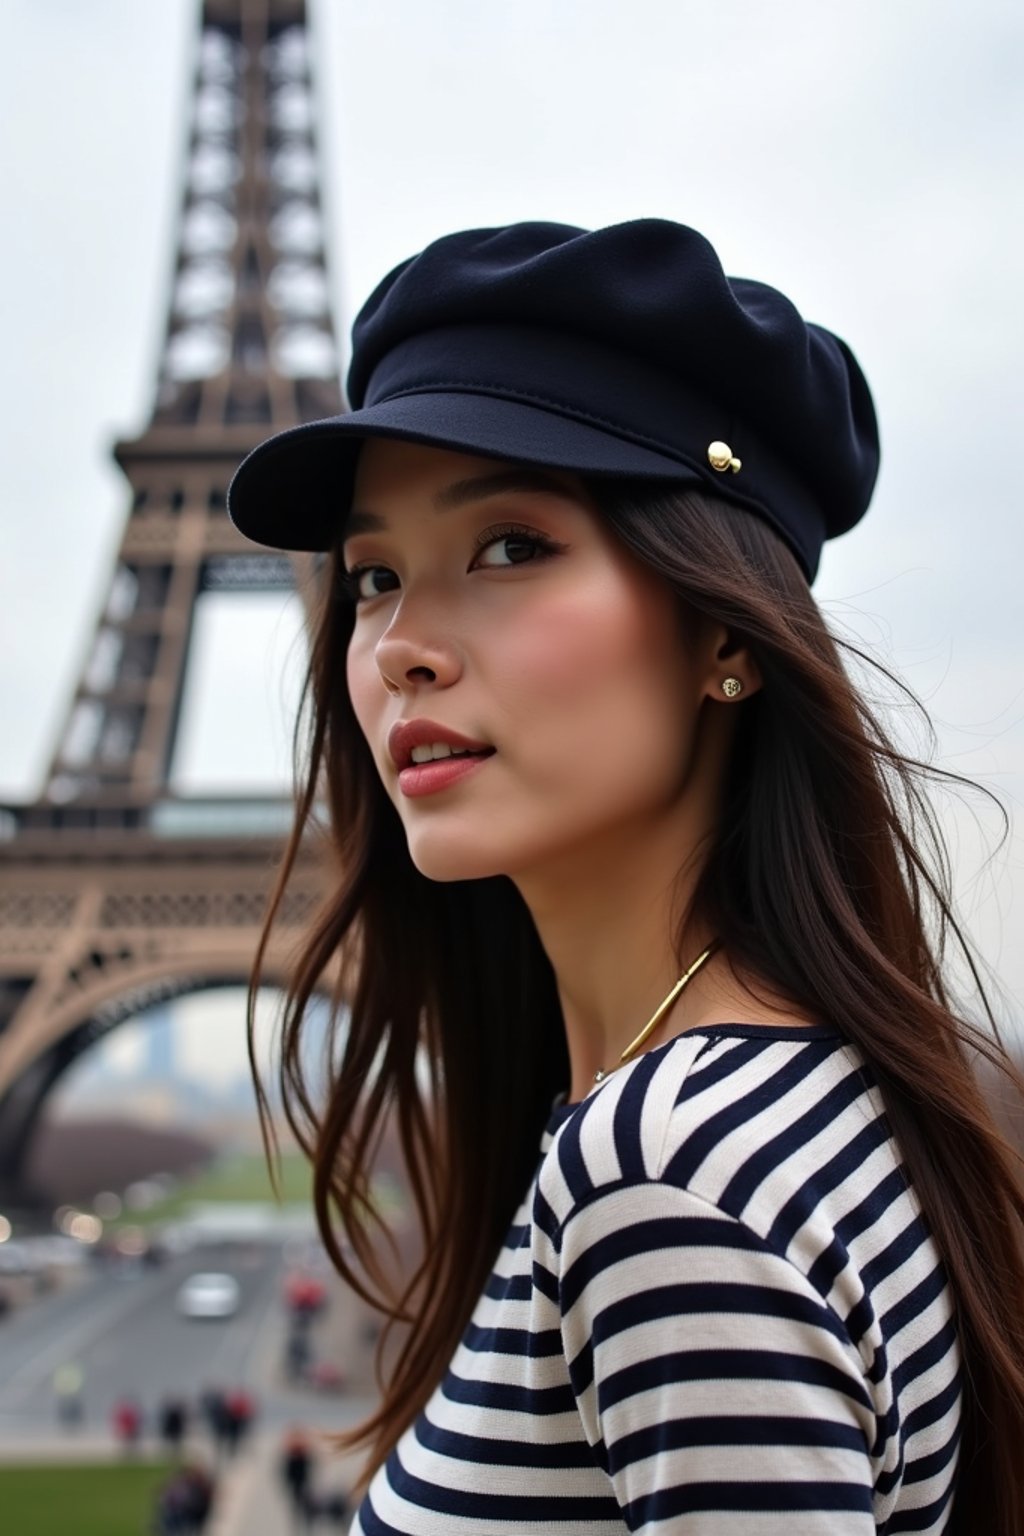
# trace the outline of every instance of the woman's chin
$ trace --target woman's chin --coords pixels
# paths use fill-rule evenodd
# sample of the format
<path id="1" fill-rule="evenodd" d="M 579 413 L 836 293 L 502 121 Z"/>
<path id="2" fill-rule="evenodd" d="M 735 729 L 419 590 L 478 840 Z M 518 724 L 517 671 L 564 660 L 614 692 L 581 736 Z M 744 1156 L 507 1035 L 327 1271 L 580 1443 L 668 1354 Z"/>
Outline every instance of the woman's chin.
<path id="1" fill-rule="evenodd" d="M 412 862 L 421 875 L 430 880 L 442 883 L 486 879 L 506 872 L 502 862 L 496 851 L 492 853 L 467 843 L 463 846 L 458 839 L 428 836 L 410 837 L 408 847 Z"/>
<path id="2" fill-rule="evenodd" d="M 468 861 L 463 866 L 442 861 L 438 866 L 430 862 L 424 866 L 416 865 L 420 872 L 426 879 L 436 883 L 449 883 L 475 881 L 489 879 L 504 872 L 499 869 L 481 866 L 478 861 Z"/>

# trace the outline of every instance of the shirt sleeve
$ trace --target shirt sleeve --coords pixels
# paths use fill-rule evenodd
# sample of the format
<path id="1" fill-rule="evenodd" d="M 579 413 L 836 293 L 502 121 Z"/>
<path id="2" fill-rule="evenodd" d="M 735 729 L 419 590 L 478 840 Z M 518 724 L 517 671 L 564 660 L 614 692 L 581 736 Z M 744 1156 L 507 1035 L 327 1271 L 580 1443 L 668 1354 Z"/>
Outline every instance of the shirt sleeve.
<path id="1" fill-rule="evenodd" d="M 841 1322 L 796 1267 L 735 1218 L 682 1187 L 654 1180 L 597 1190 L 565 1220 L 560 1234 L 559 1300 L 563 1346 L 582 1423 L 593 1454 L 609 1476 L 628 1531 L 654 1536 L 875 1536 L 871 1450 L 876 1434 L 875 1407 L 859 1356 Z"/>

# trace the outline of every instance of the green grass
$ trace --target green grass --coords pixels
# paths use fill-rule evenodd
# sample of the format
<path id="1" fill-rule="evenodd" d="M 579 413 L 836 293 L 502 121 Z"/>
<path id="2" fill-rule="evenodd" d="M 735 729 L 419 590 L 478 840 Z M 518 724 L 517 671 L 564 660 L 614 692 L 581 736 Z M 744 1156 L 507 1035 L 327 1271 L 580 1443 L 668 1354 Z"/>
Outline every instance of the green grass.
<path id="1" fill-rule="evenodd" d="M 181 1216 L 196 1202 L 276 1202 L 263 1153 L 236 1154 L 217 1160 L 191 1181 L 182 1184 L 165 1200 L 141 1212 L 126 1211 L 113 1226 L 148 1225 Z M 282 1153 L 280 1168 L 282 1204 L 311 1207 L 312 1193 L 311 1170 L 304 1156 L 298 1152 Z"/>
<path id="2" fill-rule="evenodd" d="M 198 1203 L 276 1202 L 262 1152 L 233 1155 L 216 1161 L 189 1182 L 184 1182 L 165 1200 L 141 1212 L 126 1211 L 110 1226 L 115 1230 L 127 1226 L 149 1226 L 186 1215 L 191 1205 Z M 283 1206 L 299 1206 L 312 1211 L 312 1171 L 304 1155 L 296 1150 L 282 1154 L 280 1165 L 281 1202 Z M 394 1219 L 405 1211 L 408 1200 L 392 1176 L 381 1170 L 373 1179 L 374 1196 L 381 1212 L 387 1219 Z"/>
<path id="3" fill-rule="evenodd" d="M 212 1164 L 184 1190 L 175 1193 L 185 1201 L 266 1201 L 274 1198 L 265 1160 L 261 1153 L 235 1155 Z M 312 1181 L 309 1165 L 301 1153 L 282 1154 L 280 1167 L 282 1200 L 285 1204 L 294 1203 L 308 1204 L 311 1199 Z"/>
<path id="4" fill-rule="evenodd" d="M 0 1467 L 0 1508 L 3 1512 L 3 1529 L 15 1536 L 119 1536 L 143 1536 L 150 1529 L 156 1489 L 169 1473 L 169 1465 L 162 1461 L 127 1464 L 40 1464 Z"/>

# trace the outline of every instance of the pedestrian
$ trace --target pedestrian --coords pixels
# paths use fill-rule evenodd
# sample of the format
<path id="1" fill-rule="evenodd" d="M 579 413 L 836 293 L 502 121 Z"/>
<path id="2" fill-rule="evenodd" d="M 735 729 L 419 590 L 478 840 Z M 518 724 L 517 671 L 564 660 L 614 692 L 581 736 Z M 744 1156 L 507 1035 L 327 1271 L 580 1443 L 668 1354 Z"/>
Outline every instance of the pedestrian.
<path id="1" fill-rule="evenodd" d="M 205 1387 L 200 1397 L 200 1413 L 214 1444 L 215 1450 L 219 1453 L 229 1450 L 232 1433 L 229 1423 L 225 1391 L 217 1385 Z"/>
<path id="2" fill-rule="evenodd" d="M 141 1406 L 136 1398 L 127 1395 L 119 1398 L 112 1407 L 111 1422 L 115 1438 L 125 1453 L 132 1453 L 137 1449 L 143 1426 L 143 1415 Z"/>
<path id="3" fill-rule="evenodd" d="M 180 1397 L 172 1396 L 164 1399 L 158 1413 L 158 1428 L 160 1436 L 169 1455 L 176 1457 L 180 1455 L 188 1421 L 188 1409 L 186 1404 Z"/>
<path id="4" fill-rule="evenodd" d="M 84 1374 L 80 1365 L 73 1361 L 67 1361 L 58 1367 L 54 1373 L 53 1388 L 58 1421 L 64 1428 L 73 1428 L 81 1423 L 84 1412 Z"/>
<path id="5" fill-rule="evenodd" d="M 298 1274 L 290 1277 L 285 1286 L 285 1298 L 293 1323 L 312 1322 L 323 1313 L 327 1302 L 327 1287 L 314 1277 Z"/>
<path id="6" fill-rule="evenodd" d="M 312 1454 L 308 1438 L 300 1428 L 292 1425 L 286 1434 L 280 1462 L 280 1473 L 289 1501 L 295 1527 L 300 1530 L 308 1529 L 314 1512 L 311 1490 Z"/>
<path id="7" fill-rule="evenodd" d="M 254 1397 L 242 1387 L 226 1393 L 224 1402 L 225 1443 L 230 1454 L 234 1454 L 245 1440 L 255 1415 L 256 1407 Z"/>
<path id="8" fill-rule="evenodd" d="M 334 1490 L 320 1497 L 317 1504 L 318 1517 L 325 1520 L 328 1526 L 340 1531 L 346 1527 L 351 1513 L 351 1507 L 347 1496 L 339 1490 Z"/>
<path id="9" fill-rule="evenodd" d="M 905 755 L 847 665 L 864 659 L 831 633 L 811 591 L 823 546 L 860 523 L 876 485 L 880 442 L 870 387 L 850 347 L 766 283 L 727 276 L 710 242 L 690 227 L 647 217 L 593 231 L 546 221 L 450 233 L 384 275 L 354 320 L 346 415 L 294 428 L 254 449 L 234 475 L 228 506 L 237 528 L 260 545 L 322 554 L 322 590 L 308 676 L 309 738 L 297 820 L 257 955 L 266 953 L 305 838 L 325 808 L 336 861 L 333 890 L 296 947 L 280 1035 L 288 1106 L 313 1155 L 324 1239 L 342 1276 L 406 1329 L 375 1414 L 338 1443 L 367 1448 L 373 1476 L 352 1531 L 421 1536 L 452 1519 L 490 1533 L 725 1531 L 1014 1535 L 1024 1529 L 1024 1191 L 971 1069 L 979 1054 L 1022 1091 L 965 939 L 973 996 L 954 1001 L 947 949 L 961 939 L 927 784 L 942 775 Z M 404 1296 L 388 1292 L 387 1215 L 369 1197 L 373 1158 L 387 1124 L 399 1125 L 422 1228 L 423 1267 Z M 340 1041 L 327 1085 L 306 1076 L 313 995 L 335 988 Z M 929 303 L 926 274 L 894 274 L 911 305 Z M 985 452 L 965 435 L 950 453 Z"/>
<path id="10" fill-rule="evenodd" d="M 200 1533 L 205 1529 L 212 1508 L 214 1493 L 214 1482 L 210 1473 L 198 1463 L 189 1463 L 180 1470 L 184 1493 L 183 1512 L 186 1523 L 184 1529 L 189 1532 Z"/>
<path id="11" fill-rule="evenodd" d="M 312 1351 L 307 1328 L 305 1322 L 293 1319 L 286 1337 L 285 1348 L 285 1371 L 288 1381 L 295 1382 L 303 1380 L 310 1363 Z"/>
<path id="12" fill-rule="evenodd" d="M 213 1481 L 209 1473 L 196 1463 L 185 1463 L 177 1468 L 157 1489 L 154 1517 L 154 1528 L 159 1536 L 174 1536 L 203 1532 L 213 1503 Z"/>
<path id="13" fill-rule="evenodd" d="M 177 1536 L 184 1528 L 184 1490 L 180 1479 L 177 1469 L 155 1489 L 152 1529 L 156 1536 Z"/>
<path id="14" fill-rule="evenodd" d="M 309 1385 L 319 1391 L 339 1393 L 346 1389 L 346 1381 L 343 1373 L 333 1360 L 323 1359 L 312 1364 L 306 1374 L 306 1379 Z"/>

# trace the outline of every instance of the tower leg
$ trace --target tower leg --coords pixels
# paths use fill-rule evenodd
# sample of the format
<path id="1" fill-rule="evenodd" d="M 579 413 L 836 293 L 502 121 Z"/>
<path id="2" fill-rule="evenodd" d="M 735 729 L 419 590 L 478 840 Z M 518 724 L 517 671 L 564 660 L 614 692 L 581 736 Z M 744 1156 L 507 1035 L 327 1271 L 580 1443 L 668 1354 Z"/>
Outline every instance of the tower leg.
<path id="1" fill-rule="evenodd" d="M 75 1054 L 71 1040 L 66 1038 L 36 1058 L 27 1070 L 23 1072 L 0 1101 L 0 1208 L 8 1217 L 13 1212 L 36 1216 L 46 1208 L 47 1200 L 43 1193 L 32 1186 L 27 1171 L 30 1150 L 42 1107 L 53 1085 Z"/>

